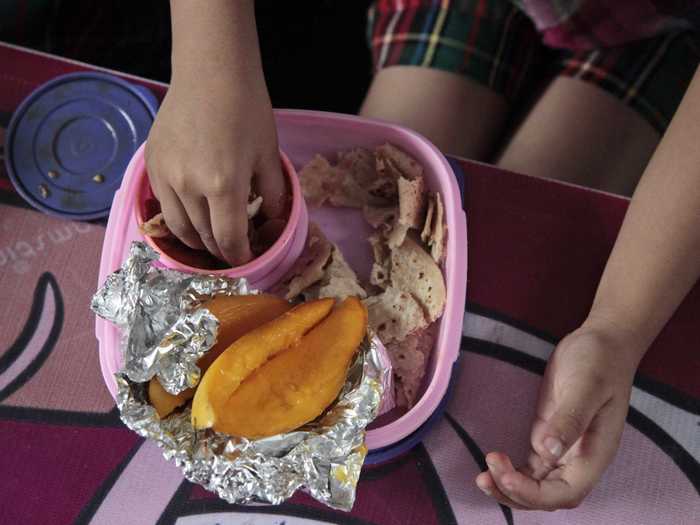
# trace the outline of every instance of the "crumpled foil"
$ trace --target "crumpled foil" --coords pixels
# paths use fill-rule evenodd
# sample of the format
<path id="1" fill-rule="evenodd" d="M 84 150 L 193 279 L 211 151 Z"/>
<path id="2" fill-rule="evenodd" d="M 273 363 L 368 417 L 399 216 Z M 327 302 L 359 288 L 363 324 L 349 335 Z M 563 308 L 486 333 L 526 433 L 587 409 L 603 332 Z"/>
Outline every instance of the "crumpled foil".
<path id="1" fill-rule="evenodd" d="M 92 308 L 99 315 L 117 324 L 123 331 L 124 370 L 116 374 L 118 388 L 117 403 L 123 422 L 142 437 L 154 440 L 163 450 L 164 457 L 179 466 L 188 480 L 201 485 L 231 503 L 244 504 L 254 502 L 279 504 L 301 489 L 328 506 L 346 511 L 352 508 L 361 468 L 367 452 L 364 441 L 366 427 L 377 415 L 385 385 L 390 384 L 391 371 L 375 338 L 366 337 L 349 371 L 346 382 L 338 398 L 319 419 L 293 432 L 256 440 L 249 440 L 218 433 L 210 429 L 195 431 L 191 424 L 189 407 L 162 420 L 148 402 L 146 381 L 156 375 L 167 390 L 176 393 L 199 381 L 199 370 L 195 363 L 215 342 L 219 322 L 205 309 L 196 307 L 215 294 L 253 294 L 244 281 L 200 275 L 189 275 L 157 268 L 152 264 L 158 255 L 143 243 L 133 243 L 129 256 L 120 269 L 109 277 L 93 299 Z"/>
<path id="2" fill-rule="evenodd" d="M 108 276 L 104 284 L 93 297 L 90 307 L 97 315 L 116 324 L 121 330 L 124 361 L 124 372 L 131 381 L 144 382 L 156 375 L 166 391 L 174 395 L 199 383 L 200 371 L 196 364 L 199 358 L 214 345 L 219 322 L 206 308 L 197 308 L 203 301 L 217 294 L 236 295 L 251 294 L 246 281 L 178 272 L 156 268 L 152 263 L 158 259 L 158 254 L 144 243 L 134 242 L 131 246 L 129 256 L 120 269 Z"/>

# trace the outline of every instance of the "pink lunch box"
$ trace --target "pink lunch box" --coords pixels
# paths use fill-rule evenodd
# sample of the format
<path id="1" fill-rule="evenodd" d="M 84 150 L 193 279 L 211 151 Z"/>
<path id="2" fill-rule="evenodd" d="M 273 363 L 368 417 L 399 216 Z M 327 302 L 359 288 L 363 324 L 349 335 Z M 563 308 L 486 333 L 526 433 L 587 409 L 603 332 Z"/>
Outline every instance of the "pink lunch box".
<path id="1" fill-rule="evenodd" d="M 466 294 L 467 256 L 466 218 L 462 207 L 460 190 L 451 167 L 444 156 L 431 143 L 416 133 L 396 125 L 347 115 L 297 110 L 278 110 L 276 114 L 280 146 L 297 170 L 318 153 L 334 160 L 336 152 L 359 147 L 371 148 L 389 142 L 409 153 L 424 167 L 427 184 L 432 191 L 440 192 L 445 205 L 445 219 L 448 231 L 446 257 L 443 268 L 447 287 L 446 309 L 441 319 L 436 343 L 424 381 L 423 392 L 415 406 L 407 412 L 393 411 L 383 416 L 368 429 L 366 441 L 369 450 L 368 463 L 383 462 L 405 451 L 419 441 L 444 407 L 453 367 L 459 352 Z M 137 153 L 127 168 L 121 187 L 114 197 L 103 246 L 99 276 L 99 284 L 122 264 L 132 240 L 144 240 L 137 228 L 134 206 L 137 184 L 144 169 L 142 154 Z M 367 238 L 371 231 L 358 210 L 330 208 L 308 209 L 308 220 L 317 223 L 328 237 L 340 247 L 348 262 L 362 279 L 368 277 L 372 262 L 372 253 Z M 101 368 L 108 389 L 114 397 L 116 390 L 114 375 L 121 367 L 118 330 L 112 324 L 97 318 L 96 326 Z"/>

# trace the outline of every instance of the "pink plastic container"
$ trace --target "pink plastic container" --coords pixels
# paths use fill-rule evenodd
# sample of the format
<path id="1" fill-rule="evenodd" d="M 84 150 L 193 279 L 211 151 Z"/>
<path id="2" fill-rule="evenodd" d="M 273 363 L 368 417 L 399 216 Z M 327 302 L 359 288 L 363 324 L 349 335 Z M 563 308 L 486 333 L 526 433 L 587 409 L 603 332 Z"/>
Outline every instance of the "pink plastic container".
<path id="1" fill-rule="evenodd" d="M 309 111 L 281 110 L 276 112 L 280 146 L 297 170 L 318 153 L 333 159 L 338 151 L 359 147 L 371 148 L 389 142 L 411 154 L 425 169 L 426 182 L 431 190 L 440 192 L 445 206 L 445 219 L 448 231 L 447 254 L 443 269 L 447 287 L 446 309 L 441 319 L 435 348 L 432 354 L 421 397 L 414 407 L 406 413 L 395 411 L 381 417 L 372 429 L 368 431 L 366 443 L 370 451 L 391 447 L 411 435 L 425 423 L 440 405 L 447 391 L 454 363 L 458 356 L 462 330 L 466 292 L 467 258 L 466 218 L 461 204 L 460 191 L 451 168 L 443 155 L 428 141 L 416 133 L 401 127 L 378 121 L 351 116 Z M 143 155 L 137 153 L 127 170 L 122 187 L 115 197 L 106 232 L 100 268 L 100 283 L 122 263 L 132 240 L 141 239 L 133 211 L 134 173 L 143 172 Z M 316 222 L 328 237 L 340 247 L 349 263 L 361 278 L 368 277 L 372 262 L 372 251 L 366 240 L 371 231 L 359 210 L 322 208 L 308 210 L 308 220 Z M 113 375 L 121 366 L 118 331 L 111 324 L 98 319 L 96 325 L 102 371 L 109 390 L 114 396 L 116 387 Z"/>

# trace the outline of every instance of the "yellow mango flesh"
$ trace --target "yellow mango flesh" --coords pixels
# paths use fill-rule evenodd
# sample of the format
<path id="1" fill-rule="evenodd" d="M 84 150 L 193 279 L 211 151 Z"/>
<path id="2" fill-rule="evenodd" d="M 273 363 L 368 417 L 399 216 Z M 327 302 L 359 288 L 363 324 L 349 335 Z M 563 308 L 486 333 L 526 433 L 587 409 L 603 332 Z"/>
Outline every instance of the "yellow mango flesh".
<path id="1" fill-rule="evenodd" d="M 347 299 L 327 317 L 302 338 L 300 342 L 271 359 L 245 380 L 227 401 L 215 420 L 214 429 L 227 434 L 251 439 L 265 437 L 291 431 L 317 418 L 337 397 L 344 383 L 353 357 L 366 334 L 367 324 L 367 310 L 357 298 L 352 297 Z"/>
<path id="2" fill-rule="evenodd" d="M 218 357 L 203 376 L 197 388 L 192 405 L 192 423 L 195 429 L 208 428 L 214 425 L 217 417 L 229 398 L 244 380 L 269 359 L 286 349 L 298 343 L 303 336 L 329 314 L 334 305 L 334 299 L 320 299 L 299 305 L 271 321 L 264 324 L 240 337 Z"/>
<path id="3" fill-rule="evenodd" d="M 197 363 L 203 375 L 217 357 L 236 340 L 246 333 L 290 310 L 292 306 L 286 301 L 278 297 L 267 294 L 258 295 L 224 296 L 217 296 L 203 305 L 219 320 L 216 343 Z M 193 397 L 195 392 L 194 388 L 185 390 L 177 395 L 170 394 L 162 386 L 155 376 L 150 381 L 148 387 L 149 400 L 156 410 L 160 418 L 164 418 Z"/>

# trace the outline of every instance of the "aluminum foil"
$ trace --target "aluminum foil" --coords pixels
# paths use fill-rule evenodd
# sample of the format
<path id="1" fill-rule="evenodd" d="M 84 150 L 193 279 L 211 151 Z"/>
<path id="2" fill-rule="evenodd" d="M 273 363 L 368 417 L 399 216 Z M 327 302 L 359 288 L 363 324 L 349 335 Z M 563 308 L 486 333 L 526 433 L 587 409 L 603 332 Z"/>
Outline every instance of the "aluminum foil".
<path id="1" fill-rule="evenodd" d="M 153 267 L 157 254 L 142 243 L 133 243 L 128 258 L 119 270 L 109 277 L 93 299 L 92 308 L 99 315 L 117 324 L 123 331 L 124 369 L 116 375 L 118 387 L 117 403 L 123 422 L 142 437 L 154 440 L 163 450 L 164 457 L 179 466 L 188 480 L 199 484 L 231 503 L 244 504 L 254 502 L 279 504 L 301 489 L 329 507 L 350 511 L 354 502 L 356 487 L 366 452 L 364 441 L 366 427 L 377 415 L 385 386 L 391 383 L 391 370 L 377 340 L 368 336 L 363 342 L 338 398 L 319 419 L 291 433 L 255 440 L 232 437 L 209 429 L 195 431 L 191 424 L 189 407 L 162 420 L 148 402 L 146 381 L 156 374 L 167 389 L 174 393 L 197 383 L 200 374 L 195 362 L 215 341 L 218 322 L 207 310 L 196 307 L 215 294 L 253 294 L 244 281 L 198 275 L 194 276 Z"/>
<path id="2" fill-rule="evenodd" d="M 215 343 L 218 321 L 206 308 L 197 308 L 203 301 L 217 294 L 238 295 L 255 293 L 248 289 L 247 281 L 184 273 L 156 268 L 152 263 L 158 259 L 158 254 L 144 243 L 134 242 L 131 246 L 129 256 L 120 269 L 110 275 L 92 299 L 91 308 L 97 315 L 116 324 L 121 330 L 124 373 L 133 382 L 144 382 L 157 375 L 164 389 L 173 395 L 198 384 L 201 373 L 195 362 Z"/>

